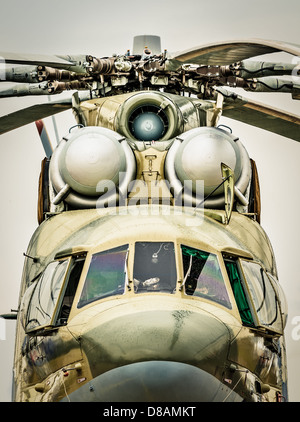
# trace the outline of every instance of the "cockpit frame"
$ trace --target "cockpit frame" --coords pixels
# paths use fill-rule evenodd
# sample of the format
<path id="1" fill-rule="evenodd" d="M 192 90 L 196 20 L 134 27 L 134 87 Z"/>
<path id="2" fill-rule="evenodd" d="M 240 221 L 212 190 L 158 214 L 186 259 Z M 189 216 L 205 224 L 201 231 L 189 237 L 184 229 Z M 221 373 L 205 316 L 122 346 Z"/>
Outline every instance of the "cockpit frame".
<path id="1" fill-rule="evenodd" d="M 66 270 L 51 318 L 47 323 L 28 328 L 27 320 L 34 288 L 30 288 L 23 301 L 27 302 L 28 311 L 23 319 L 26 333 L 30 335 L 42 331 L 54 329 L 66 324 L 79 313 L 88 308 L 93 306 L 96 302 L 117 300 L 126 296 L 126 300 L 137 296 L 138 291 L 135 285 L 134 266 L 136 255 L 136 246 L 142 243 L 157 243 L 156 247 L 161 252 L 163 244 L 174 244 L 174 260 L 176 278 L 173 291 L 157 291 L 154 284 L 150 289 L 144 289 L 143 295 L 166 294 L 187 300 L 200 301 L 223 309 L 230 313 L 242 323 L 252 329 L 273 335 L 282 335 L 284 323 L 281 321 L 280 327 L 274 328 L 261 323 L 256 311 L 243 268 L 243 262 L 249 262 L 259 265 L 249 254 L 243 253 L 244 256 L 223 253 L 202 242 L 194 242 L 187 239 L 156 239 L 155 241 L 141 238 L 125 243 L 120 239 L 119 246 L 126 245 L 126 255 L 124 265 L 124 288 L 120 294 L 108 295 L 85 304 L 78 306 L 93 257 L 111 249 L 112 245 L 108 242 L 92 248 L 83 247 L 68 250 L 57 253 L 54 260 L 46 267 L 45 272 L 51 263 L 56 262 L 68 261 L 68 265 Z M 221 276 L 228 296 L 228 305 L 212 300 L 210 296 L 188 294 L 184 285 L 186 273 L 184 269 L 182 250 L 183 246 L 215 256 L 219 267 Z M 253 319 L 253 323 L 248 324 L 243 321 L 225 264 L 229 256 L 237 262 L 245 294 Z M 70 281 L 70 274 L 72 263 L 79 258 L 84 261 L 72 299 L 72 305 L 65 317 L 61 317 L 64 297 Z M 262 269 L 272 288 L 278 309 L 281 315 L 283 314 L 280 304 L 278 288 L 273 286 L 274 280 Z M 40 279 L 34 283 L 37 287 Z M 113 242 L 114 249 L 118 246 Z"/>

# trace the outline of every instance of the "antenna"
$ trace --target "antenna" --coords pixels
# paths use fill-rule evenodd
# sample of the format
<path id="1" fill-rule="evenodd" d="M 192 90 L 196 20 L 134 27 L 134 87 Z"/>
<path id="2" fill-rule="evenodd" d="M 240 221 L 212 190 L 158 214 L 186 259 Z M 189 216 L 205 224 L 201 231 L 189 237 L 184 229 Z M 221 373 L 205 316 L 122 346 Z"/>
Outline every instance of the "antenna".
<path id="1" fill-rule="evenodd" d="M 42 120 L 36 120 L 35 123 L 45 152 L 46 157 L 49 158 L 51 157 L 53 150 L 48 133 L 46 129 Z"/>
<path id="2" fill-rule="evenodd" d="M 57 125 L 56 120 L 54 115 L 52 115 L 52 122 L 55 134 L 57 145 L 59 142 L 59 137 Z M 48 96 L 48 100 L 50 103 L 51 99 L 51 97 L 49 94 Z"/>

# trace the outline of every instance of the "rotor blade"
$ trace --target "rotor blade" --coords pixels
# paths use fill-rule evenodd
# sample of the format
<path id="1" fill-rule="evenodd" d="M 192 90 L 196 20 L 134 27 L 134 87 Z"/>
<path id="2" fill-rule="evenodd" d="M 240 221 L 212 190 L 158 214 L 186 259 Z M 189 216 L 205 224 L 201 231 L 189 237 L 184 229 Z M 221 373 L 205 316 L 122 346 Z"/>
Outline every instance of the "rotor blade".
<path id="1" fill-rule="evenodd" d="M 60 69 L 66 69 L 75 65 L 73 63 L 57 56 L 38 54 L 24 54 L 4 52 L 0 52 L 0 57 L 2 62 L 9 64 L 14 64 L 39 65 L 53 67 Z"/>
<path id="2" fill-rule="evenodd" d="M 50 102 L 42 103 L 34 105 L 0 117 L 0 135 L 17 128 L 21 127 L 25 125 L 61 112 L 66 110 L 72 108 L 72 100 L 74 96 L 77 96 L 79 102 L 84 101 L 91 99 L 91 92 L 88 90 L 79 92 L 75 91 L 70 97 Z"/>
<path id="3" fill-rule="evenodd" d="M 231 118 L 266 130 L 300 142 L 300 117 L 291 113 L 280 110 L 238 95 L 221 87 L 215 90 L 224 96 L 224 104 L 222 114 L 225 117 Z"/>
<path id="4" fill-rule="evenodd" d="M 0 98 L 17 97 L 25 96 L 46 95 L 55 95 L 60 93 L 66 90 L 82 90 L 86 91 L 88 87 L 87 83 L 76 80 L 68 82 L 51 81 L 47 81 L 36 83 L 7 83 L 6 86 L 1 85 L 0 90 Z"/>
<path id="5" fill-rule="evenodd" d="M 18 66 L 8 65 L 0 71 L 0 83 L 6 82 L 29 83 L 40 83 L 44 81 L 70 81 L 74 80 L 78 77 L 76 72 L 63 69 L 58 69 L 46 66 L 20 65 Z M 75 66 L 75 71 L 77 68 Z"/>
<path id="6" fill-rule="evenodd" d="M 227 65 L 259 55 L 283 51 L 298 56 L 300 55 L 300 46 L 278 41 L 255 39 L 250 39 L 248 40 L 239 40 L 213 43 L 202 46 L 195 47 L 181 52 L 175 53 L 169 58 L 169 62 L 174 65 L 180 65 L 184 63 L 190 63 L 202 65 Z"/>
<path id="7" fill-rule="evenodd" d="M 76 73 L 86 73 L 87 56 L 85 55 L 57 55 L 58 58 L 64 60 L 68 63 L 70 63 L 71 64 L 65 67 L 64 68 L 64 69 L 69 70 Z"/>
<path id="8" fill-rule="evenodd" d="M 48 85 L 47 82 L 42 82 L 40 83 L 14 83 L 16 84 L 9 83 L 9 86 L 3 86 L 3 84 L 0 88 L 0 98 L 17 97 L 31 95 L 49 95 Z"/>
<path id="9" fill-rule="evenodd" d="M 7 132 L 33 122 L 37 120 L 45 118 L 71 108 L 72 106 L 72 102 L 71 98 L 60 100 L 60 101 L 44 103 L 34 105 L 17 111 L 4 116 L 0 117 L 0 134 L 3 134 Z"/>
<path id="10" fill-rule="evenodd" d="M 243 87 L 246 91 L 257 92 L 268 92 L 279 93 L 277 92 L 286 93 L 291 93 L 293 99 L 300 99 L 300 79 L 298 84 L 293 82 L 293 80 L 281 77 L 278 78 L 270 76 L 270 77 L 257 78 L 251 82 L 249 80 L 249 88 Z"/>
<path id="11" fill-rule="evenodd" d="M 291 75 L 296 77 L 299 76 L 299 66 L 294 63 L 265 62 L 246 60 L 241 62 L 239 66 L 237 66 L 237 71 L 236 75 L 244 79 L 270 76 L 274 76 Z"/>

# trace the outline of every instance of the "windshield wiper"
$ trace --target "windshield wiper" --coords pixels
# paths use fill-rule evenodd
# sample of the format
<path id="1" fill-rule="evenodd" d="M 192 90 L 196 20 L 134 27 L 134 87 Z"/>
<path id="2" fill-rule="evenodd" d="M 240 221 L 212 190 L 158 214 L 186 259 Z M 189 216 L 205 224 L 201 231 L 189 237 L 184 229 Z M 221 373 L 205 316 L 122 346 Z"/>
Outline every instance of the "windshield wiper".
<path id="1" fill-rule="evenodd" d="M 125 284 L 127 287 L 130 292 L 131 290 L 128 274 L 128 259 L 129 249 L 128 247 L 126 254 L 124 266 L 125 280 Z"/>
<path id="2" fill-rule="evenodd" d="M 191 253 L 190 258 L 190 260 L 188 269 L 186 274 L 185 275 L 184 279 L 179 289 L 181 291 L 183 288 L 185 284 L 187 279 L 190 275 L 191 270 L 192 266 L 193 256 Z"/>

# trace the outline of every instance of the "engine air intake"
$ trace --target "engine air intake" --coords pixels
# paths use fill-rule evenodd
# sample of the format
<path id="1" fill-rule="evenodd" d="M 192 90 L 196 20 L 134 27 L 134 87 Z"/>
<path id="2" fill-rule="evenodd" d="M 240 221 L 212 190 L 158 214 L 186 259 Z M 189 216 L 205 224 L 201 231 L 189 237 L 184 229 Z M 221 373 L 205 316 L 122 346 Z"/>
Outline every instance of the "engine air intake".
<path id="1" fill-rule="evenodd" d="M 163 109 L 157 106 L 153 105 L 149 105 L 145 104 L 135 109 L 129 117 L 128 122 L 129 130 L 134 138 L 141 141 L 155 141 L 160 140 L 164 136 L 168 129 L 169 125 L 169 120 L 166 114 Z"/>

